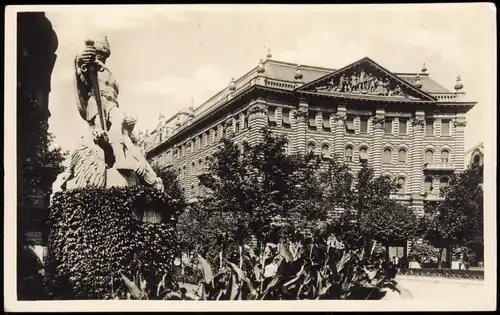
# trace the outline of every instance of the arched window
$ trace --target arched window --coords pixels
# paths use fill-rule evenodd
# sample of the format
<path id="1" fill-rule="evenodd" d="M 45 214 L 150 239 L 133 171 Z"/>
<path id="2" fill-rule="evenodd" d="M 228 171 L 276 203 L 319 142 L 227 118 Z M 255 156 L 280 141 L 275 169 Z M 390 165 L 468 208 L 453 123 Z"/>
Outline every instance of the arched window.
<path id="1" fill-rule="evenodd" d="M 311 154 L 314 154 L 315 148 L 315 147 L 314 143 L 309 143 L 307 150 L 307 153 L 309 154 L 313 153 Z"/>
<path id="2" fill-rule="evenodd" d="M 386 148 L 383 153 L 383 163 L 388 164 L 392 162 L 392 150 L 390 148 Z"/>
<path id="3" fill-rule="evenodd" d="M 208 171 L 210 163 L 210 158 L 211 157 L 207 156 L 205 158 L 204 170 Z"/>
<path id="4" fill-rule="evenodd" d="M 288 154 L 289 152 L 289 142 L 287 141 L 285 142 L 284 143 L 282 148 L 282 152 L 285 154 Z"/>
<path id="5" fill-rule="evenodd" d="M 184 164 L 182 171 L 182 177 L 183 179 L 186 178 L 186 167 Z"/>
<path id="6" fill-rule="evenodd" d="M 407 153 L 405 149 L 400 149 L 398 153 L 398 162 L 401 163 L 406 163 L 407 161 Z"/>
<path id="7" fill-rule="evenodd" d="M 444 177 L 440 178 L 440 190 L 442 190 L 448 187 L 449 183 L 449 179 L 447 177 Z"/>
<path id="8" fill-rule="evenodd" d="M 328 145 L 326 144 L 322 146 L 321 154 L 323 158 L 328 158 L 330 155 L 330 149 Z"/>
<path id="9" fill-rule="evenodd" d="M 397 182 L 398 186 L 398 193 L 402 194 L 406 192 L 406 179 L 403 177 L 399 177 Z"/>
<path id="10" fill-rule="evenodd" d="M 360 161 L 368 161 L 368 149 L 365 147 L 361 147 L 359 151 L 359 155 Z"/>
<path id="11" fill-rule="evenodd" d="M 192 196 L 196 195 L 195 187 L 194 184 L 191 184 L 190 189 L 191 187 L 191 191 L 190 192 Z"/>
<path id="12" fill-rule="evenodd" d="M 447 150 L 443 150 L 441 153 L 441 163 L 449 163 L 449 151 Z"/>
<path id="13" fill-rule="evenodd" d="M 434 153 L 431 149 L 425 151 L 425 158 L 424 156 L 425 163 L 432 163 L 434 159 Z"/>
<path id="14" fill-rule="evenodd" d="M 345 150 L 345 161 L 348 162 L 352 162 L 353 158 L 353 148 L 351 146 L 347 146 Z"/>
<path id="15" fill-rule="evenodd" d="M 192 176 L 193 175 L 196 173 L 196 164 L 194 160 L 191 164 L 191 168 L 190 172 Z"/>
<path id="16" fill-rule="evenodd" d="M 428 176 L 428 177 L 425 178 L 424 183 L 424 193 L 431 193 L 433 186 L 432 188 L 433 182 L 433 178 Z"/>
<path id="17" fill-rule="evenodd" d="M 473 160 L 473 164 L 475 165 L 479 165 L 480 161 L 480 157 L 481 156 L 477 155 L 475 156 L 474 156 Z"/>

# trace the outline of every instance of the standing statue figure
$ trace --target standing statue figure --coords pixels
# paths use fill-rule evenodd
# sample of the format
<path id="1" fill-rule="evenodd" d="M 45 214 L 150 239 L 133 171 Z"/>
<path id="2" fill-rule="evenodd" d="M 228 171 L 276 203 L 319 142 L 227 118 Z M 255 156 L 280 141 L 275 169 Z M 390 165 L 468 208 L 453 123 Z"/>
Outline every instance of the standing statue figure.
<path id="1" fill-rule="evenodd" d="M 365 90 L 366 79 L 365 72 L 362 68 L 359 76 L 359 80 L 358 85 L 359 83 L 359 89 L 360 91 Z"/>
<path id="2" fill-rule="evenodd" d="M 68 171 L 69 175 L 64 184 L 66 189 L 89 187 L 133 186 L 141 184 L 163 190 L 163 184 L 143 155 L 140 149 L 136 144 L 138 139 L 134 133 L 136 118 L 128 116 L 118 104 L 119 85 L 105 64 L 111 53 L 110 47 L 106 37 L 102 39 L 97 41 L 87 40 L 85 48 L 82 53 L 76 56 L 74 65 L 78 100 L 77 106 L 80 116 L 89 124 L 89 133 L 85 135 L 71 156 L 70 166 Z"/>

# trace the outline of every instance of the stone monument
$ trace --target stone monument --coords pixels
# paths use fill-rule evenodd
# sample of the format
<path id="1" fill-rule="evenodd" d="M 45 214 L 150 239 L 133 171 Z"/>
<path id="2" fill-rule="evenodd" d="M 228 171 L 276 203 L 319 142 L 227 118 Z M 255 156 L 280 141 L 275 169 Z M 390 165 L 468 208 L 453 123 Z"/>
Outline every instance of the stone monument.
<path id="1" fill-rule="evenodd" d="M 75 79 L 75 85 L 77 97 L 77 108 L 81 117 L 86 121 L 89 127 L 88 132 L 82 136 L 80 141 L 70 158 L 69 168 L 59 176 L 54 188 L 59 191 L 71 189 L 90 187 L 98 188 L 127 187 L 141 184 L 149 187 L 153 187 L 163 191 L 163 184 L 143 155 L 137 144 L 138 138 L 134 133 L 134 129 L 137 119 L 128 115 L 118 104 L 119 86 L 112 73 L 106 66 L 106 61 L 112 52 L 106 36 L 98 40 L 86 40 L 84 50 L 76 56 L 74 61 Z"/>

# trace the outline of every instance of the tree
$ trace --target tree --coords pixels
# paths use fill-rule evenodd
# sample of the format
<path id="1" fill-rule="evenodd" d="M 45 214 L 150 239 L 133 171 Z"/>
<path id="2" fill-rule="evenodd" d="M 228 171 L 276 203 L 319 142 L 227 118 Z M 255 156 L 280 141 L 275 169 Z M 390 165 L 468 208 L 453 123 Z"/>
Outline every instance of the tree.
<path id="1" fill-rule="evenodd" d="M 355 194 L 353 189 L 354 177 L 348 165 L 344 163 L 340 163 L 336 157 L 329 160 L 326 170 L 320 173 L 321 188 L 324 193 L 324 199 L 330 209 L 337 208 L 341 208 L 345 210 L 352 210 L 355 206 Z"/>
<path id="2" fill-rule="evenodd" d="M 164 168 L 154 165 L 153 168 L 158 177 L 162 179 L 165 193 L 174 199 L 180 200 L 183 207 L 187 206 L 186 205 L 186 199 L 178 178 L 178 174 L 171 168 Z"/>
<path id="3" fill-rule="evenodd" d="M 358 212 L 358 219 L 359 221 L 363 214 L 373 209 L 377 209 L 390 199 L 391 194 L 399 186 L 387 176 L 383 176 L 375 177 L 374 169 L 366 163 L 362 163 L 362 168 L 358 173 L 355 187 L 356 195 L 355 208 Z"/>
<path id="4" fill-rule="evenodd" d="M 361 218 L 361 227 L 364 234 L 386 245 L 386 258 L 389 259 L 389 246 L 396 243 L 405 242 L 415 237 L 415 226 L 419 223 L 416 216 L 411 209 L 393 200 L 386 200 L 383 204 L 374 209 L 366 212 Z"/>
<path id="5" fill-rule="evenodd" d="M 40 267 L 36 255 L 31 249 L 31 245 L 25 233 L 34 227 L 29 227 L 33 221 L 26 218 L 27 213 L 22 210 L 33 211 L 30 205 L 33 199 L 41 197 L 46 205 L 51 193 L 51 187 L 58 174 L 65 170 L 62 164 L 68 153 L 55 146 L 51 147 L 54 141 L 53 135 L 49 133 L 47 110 L 30 95 L 24 92 L 19 84 L 17 94 L 17 184 L 18 218 L 18 253 L 17 257 L 18 273 L 18 297 L 25 299 L 35 299 L 40 298 L 41 289 L 37 286 L 39 275 L 37 271 Z M 31 213 L 28 215 L 43 220 L 46 214 L 42 213 Z M 24 221 L 29 224 L 20 224 Z"/>
<path id="6" fill-rule="evenodd" d="M 451 265 L 451 254 L 454 249 L 461 246 L 475 249 L 477 258 L 482 259 L 484 238 L 483 233 L 483 191 L 481 185 L 483 181 L 481 168 L 470 168 L 462 173 L 454 175 L 450 181 L 450 185 L 441 191 L 444 200 L 437 205 L 435 213 L 431 214 L 425 219 L 428 226 L 425 238 L 433 245 L 442 249 L 446 249 L 447 257 L 447 263 Z"/>
<path id="7" fill-rule="evenodd" d="M 319 160 L 314 156 L 288 155 L 283 151 L 286 139 L 280 136 L 275 136 L 268 130 L 264 128 L 262 141 L 253 146 L 247 146 L 243 153 L 234 143 L 231 139 L 224 138 L 221 149 L 215 153 L 212 162 L 209 167 L 209 173 L 199 177 L 200 181 L 209 191 L 208 196 L 200 201 L 208 210 L 236 214 L 241 222 L 247 221 L 248 234 L 254 235 L 259 245 L 263 245 L 271 236 L 286 231 L 275 226 L 276 219 L 280 218 L 289 223 L 297 223 L 326 218 L 326 212 L 319 201 L 321 197 L 317 175 Z"/>
<path id="8" fill-rule="evenodd" d="M 357 212 L 357 224 L 356 229 L 362 239 L 362 243 L 365 247 L 368 246 L 370 239 L 374 238 L 378 240 L 375 233 L 376 228 L 370 224 L 374 223 L 376 222 L 369 222 L 368 218 L 375 215 L 385 207 L 391 207 L 395 204 L 390 201 L 390 195 L 399 186 L 387 176 L 375 176 L 374 169 L 365 162 L 363 162 L 361 166 L 362 166 L 356 177 L 354 208 Z M 392 220 L 392 224 L 398 224 L 397 220 L 388 218 L 385 219 Z M 389 255 L 386 245 L 386 255 Z"/>

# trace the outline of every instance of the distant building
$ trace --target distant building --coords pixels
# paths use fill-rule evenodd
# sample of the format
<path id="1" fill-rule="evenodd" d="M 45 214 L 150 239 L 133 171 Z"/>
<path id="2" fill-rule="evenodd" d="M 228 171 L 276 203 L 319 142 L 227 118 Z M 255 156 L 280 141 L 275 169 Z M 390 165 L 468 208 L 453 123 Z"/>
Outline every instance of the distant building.
<path id="1" fill-rule="evenodd" d="M 481 166 L 485 165 L 484 164 L 484 146 L 483 142 L 482 142 L 472 147 L 467 152 L 466 150 L 464 164 L 465 162 L 466 167 Z"/>
<path id="2" fill-rule="evenodd" d="M 466 123 L 465 115 L 476 103 L 464 101 L 463 83 L 458 75 L 454 92 L 446 89 L 431 78 L 424 64 L 421 72 L 403 73 L 393 73 L 369 58 L 364 58 L 339 69 L 300 65 L 274 60 L 269 53 L 267 60 L 261 60 L 257 66 L 238 78 L 230 81 L 229 85 L 197 108 L 182 111 L 168 119 L 161 117 L 156 129 L 149 134 L 143 145 L 149 161 L 163 167 L 171 167 L 178 171 L 181 184 L 189 199 L 201 193 L 197 176 L 206 169 L 208 159 L 216 150 L 223 136 L 231 135 L 241 149 L 259 140 L 261 127 L 268 126 L 277 134 L 284 135 L 288 140 L 286 151 L 293 153 L 313 152 L 328 160 L 334 154 L 349 164 L 354 171 L 360 170 L 362 160 L 368 161 L 374 168 L 377 175 L 389 175 L 401 184 L 401 189 L 393 197 L 408 205 L 418 212 L 422 212 L 424 202 L 439 200 L 439 187 L 448 184 L 450 174 L 464 170 L 464 130 Z"/>

